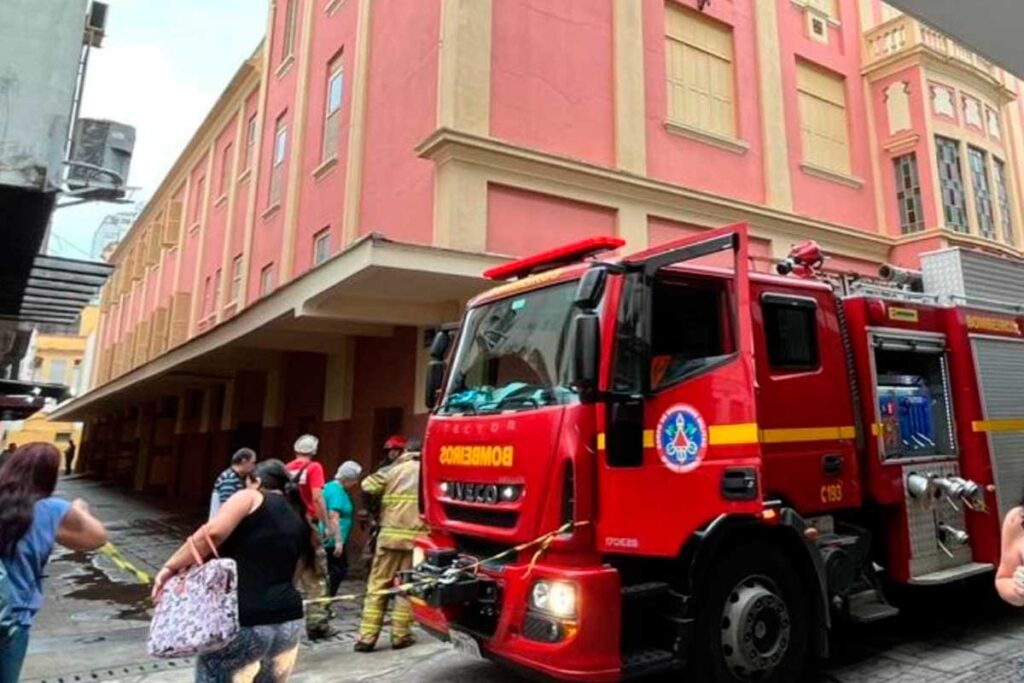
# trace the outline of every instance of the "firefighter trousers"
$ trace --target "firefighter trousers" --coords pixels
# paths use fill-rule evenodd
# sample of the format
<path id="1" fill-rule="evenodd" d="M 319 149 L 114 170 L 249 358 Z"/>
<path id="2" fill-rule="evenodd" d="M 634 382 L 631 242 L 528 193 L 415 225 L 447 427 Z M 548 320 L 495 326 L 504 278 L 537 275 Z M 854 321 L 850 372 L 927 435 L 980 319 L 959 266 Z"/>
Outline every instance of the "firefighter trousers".
<path id="1" fill-rule="evenodd" d="M 322 545 L 318 544 L 315 549 L 315 560 L 314 565 L 303 569 L 300 575 L 300 590 L 305 600 L 314 600 L 328 597 L 328 574 L 326 553 Z M 309 603 L 305 607 L 305 620 L 307 635 L 310 639 L 315 639 L 325 637 L 329 634 L 331 614 L 327 603 Z"/>
<path id="2" fill-rule="evenodd" d="M 359 641 L 371 643 L 376 641 L 381 631 L 390 596 L 374 594 L 392 587 L 394 578 L 399 571 L 412 568 L 412 551 L 388 549 L 377 547 L 367 582 L 367 594 L 364 603 L 359 631 Z M 412 615 L 411 606 L 404 596 L 394 596 L 394 604 L 391 617 L 391 637 L 393 641 L 411 634 Z"/>

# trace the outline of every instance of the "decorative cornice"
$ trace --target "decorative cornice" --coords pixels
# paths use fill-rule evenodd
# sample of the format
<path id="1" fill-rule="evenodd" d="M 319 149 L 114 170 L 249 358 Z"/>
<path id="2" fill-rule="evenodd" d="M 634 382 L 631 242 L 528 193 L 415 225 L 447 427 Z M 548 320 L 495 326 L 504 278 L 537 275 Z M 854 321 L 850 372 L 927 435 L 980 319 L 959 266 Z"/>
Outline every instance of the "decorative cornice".
<path id="1" fill-rule="evenodd" d="M 554 181 L 568 186 L 583 187 L 632 202 L 645 201 L 674 209 L 687 208 L 700 213 L 710 221 L 725 223 L 746 220 L 751 222 L 755 234 L 762 230 L 804 240 L 810 231 L 826 235 L 832 246 L 856 252 L 866 258 L 886 259 L 894 240 L 889 236 L 777 210 L 763 205 L 747 202 L 677 185 L 664 181 L 520 146 L 506 141 L 440 128 L 421 142 L 415 150 L 420 157 L 430 159 L 440 166 L 453 160 Z"/>

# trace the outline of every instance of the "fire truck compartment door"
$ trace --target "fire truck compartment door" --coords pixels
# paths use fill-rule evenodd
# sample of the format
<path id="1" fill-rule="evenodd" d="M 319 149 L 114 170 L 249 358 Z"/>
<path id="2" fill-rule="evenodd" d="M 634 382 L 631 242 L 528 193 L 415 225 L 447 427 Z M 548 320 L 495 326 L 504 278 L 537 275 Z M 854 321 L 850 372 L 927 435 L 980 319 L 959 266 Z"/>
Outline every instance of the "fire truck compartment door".
<path id="1" fill-rule="evenodd" d="M 1003 519 L 1009 510 L 1018 503 L 1024 484 L 1024 429 L 1017 428 L 1024 417 L 1024 341 L 980 336 L 972 338 L 972 346 L 979 380 L 984 420 L 1010 428 L 988 429 L 989 449 L 998 505 L 999 519 Z"/>
<path id="2" fill-rule="evenodd" d="M 644 351 L 628 351 L 641 372 L 635 372 L 637 389 L 630 401 L 643 400 L 637 411 L 619 411 L 611 398 L 605 421 L 608 439 L 598 439 L 612 449 L 622 446 L 621 435 L 642 440 L 642 456 L 631 462 L 604 451 L 599 472 L 598 543 L 606 552 L 674 557 L 693 533 L 724 513 L 761 513 L 760 452 L 756 411 L 746 224 L 738 224 L 683 238 L 627 259 L 627 268 L 635 273 L 642 270 L 646 302 L 642 305 Z M 642 424 L 616 424 L 618 414 L 639 418 L 642 411 Z M 703 257 L 713 258 L 715 268 L 701 269 Z M 616 362 L 625 350 L 619 345 Z"/>

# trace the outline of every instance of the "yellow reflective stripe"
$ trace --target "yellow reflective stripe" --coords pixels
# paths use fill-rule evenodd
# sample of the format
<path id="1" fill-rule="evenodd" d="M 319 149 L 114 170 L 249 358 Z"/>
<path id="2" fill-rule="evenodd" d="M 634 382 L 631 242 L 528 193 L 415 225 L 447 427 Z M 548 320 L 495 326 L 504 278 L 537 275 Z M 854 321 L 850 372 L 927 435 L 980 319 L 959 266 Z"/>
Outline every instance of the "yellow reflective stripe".
<path id="1" fill-rule="evenodd" d="M 796 442 L 842 440 L 855 438 L 856 431 L 854 426 L 836 426 L 834 427 L 792 428 L 772 429 L 766 429 L 761 432 L 761 443 L 781 443 Z"/>
<path id="2" fill-rule="evenodd" d="M 392 503 L 414 503 L 418 502 L 418 494 L 387 494 L 382 497 L 382 503 L 385 505 Z"/>
<path id="3" fill-rule="evenodd" d="M 425 533 L 423 530 L 415 529 L 410 530 L 386 527 L 382 527 L 380 532 L 379 537 L 414 538 Z"/>
<path id="4" fill-rule="evenodd" d="M 976 432 L 995 432 L 1024 431 L 1024 418 L 1000 418 L 1002 419 L 980 420 L 972 421 L 972 429 Z"/>
<path id="5" fill-rule="evenodd" d="M 732 445 L 758 443 L 759 431 L 757 423 L 738 423 L 736 424 L 718 424 L 709 426 L 709 445 Z"/>
<path id="6" fill-rule="evenodd" d="M 782 443 L 816 441 L 846 440 L 855 439 L 856 429 L 853 425 L 803 428 L 784 428 L 760 429 L 758 423 L 717 424 L 708 426 L 709 444 L 718 446 L 760 443 Z M 987 431 L 994 430 L 1009 431 L 1024 430 L 1024 419 L 999 421 L 975 422 L 975 431 Z M 643 448 L 655 448 L 655 430 L 644 430 L 643 435 Z M 607 446 L 607 435 L 602 432 L 597 435 L 597 446 L 599 450 L 605 450 Z M 989 429 L 980 429 L 977 425 L 994 423 L 995 422 L 1005 423 L 1006 426 Z M 872 424 L 872 433 L 877 435 L 880 428 L 878 424 Z"/>

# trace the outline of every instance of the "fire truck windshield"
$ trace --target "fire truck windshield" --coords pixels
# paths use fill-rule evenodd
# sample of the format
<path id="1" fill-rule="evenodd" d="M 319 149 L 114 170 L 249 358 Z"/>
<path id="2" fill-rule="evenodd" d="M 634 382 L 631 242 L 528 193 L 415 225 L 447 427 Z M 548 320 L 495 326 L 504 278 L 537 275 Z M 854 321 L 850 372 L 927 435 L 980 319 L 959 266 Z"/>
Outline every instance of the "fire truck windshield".
<path id="1" fill-rule="evenodd" d="M 577 394 L 569 385 L 571 315 L 577 283 L 573 281 L 515 295 L 473 308 L 468 312 L 453 360 L 447 388 L 439 409 L 440 414 L 479 414 L 509 410 L 527 410 L 550 405 L 561 405 L 577 400 Z"/>

